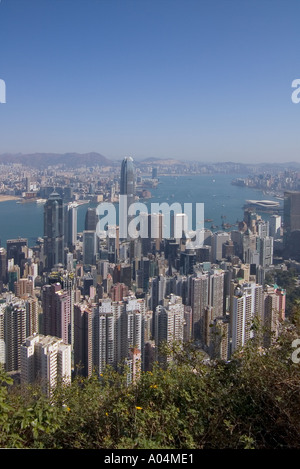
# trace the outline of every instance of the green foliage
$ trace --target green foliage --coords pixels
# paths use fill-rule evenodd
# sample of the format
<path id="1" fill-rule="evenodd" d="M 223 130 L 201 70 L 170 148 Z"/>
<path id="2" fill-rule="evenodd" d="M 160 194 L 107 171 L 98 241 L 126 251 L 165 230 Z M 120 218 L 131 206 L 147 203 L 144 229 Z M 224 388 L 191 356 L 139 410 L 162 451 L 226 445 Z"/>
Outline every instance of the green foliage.
<path id="1" fill-rule="evenodd" d="M 286 290 L 286 316 L 290 317 L 294 309 L 295 302 L 300 301 L 300 288 L 297 284 L 298 275 L 295 269 L 289 267 L 288 270 L 284 271 L 277 270 L 267 273 L 265 279 L 266 283 L 271 284 L 275 283 L 282 288 Z"/>
<path id="2" fill-rule="evenodd" d="M 268 349 L 261 349 L 259 340 L 253 340 L 235 354 L 230 362 L 218 361 L 206 362 L 202 353 L 191 344 L 186 344 L 184 348 L 175 344 L 168 352 L 174 359 L 164 368 L 154 365 L 152 372 L 143 372 L 135 384 L 127 385 L 126 370 L 123 375 L 109 368 L 100 376 L 94 375 L 88 379 L 77 377 L 69 386 L 59 385 L 49 401 L 38 389 L 17 390 L 3 372 L 0 373 L 0 435 L 2 447 L 64 449 L 222 449 L 245 449 L 300 448 L 300 424 L 299 420 L 300 406 L 300 365 L 291 360 L 293 350 L 292 341 L 299 335 L 297 314 L 294 322 L 284 326 L 280 336 Z"/>

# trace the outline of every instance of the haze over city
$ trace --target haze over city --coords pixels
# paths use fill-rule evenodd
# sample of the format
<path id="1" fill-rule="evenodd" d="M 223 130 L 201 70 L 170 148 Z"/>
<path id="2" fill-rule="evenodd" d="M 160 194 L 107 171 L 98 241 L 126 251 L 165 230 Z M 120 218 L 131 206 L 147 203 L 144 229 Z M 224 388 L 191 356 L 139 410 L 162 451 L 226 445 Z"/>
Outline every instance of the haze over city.
<path id="1" fill-rule="evenodd" d="M 300 4 L 296 1 L 255 1 L 156 0 L 96 1 L 2 0 L 0 4 L 0 32 L 1 58 L 0 77 L 6 83 L 6 103 L 0 105 L 1 153 L 33 153 L 98 152 L 110 159 L 120 159 L 129 154 L 137 160 L 152 157 L 202 161 L 277 162 L 299 161 L 299 141 L 300 105 L 292 102 L 292 81 L 300 77 L 298 60 Z"/>

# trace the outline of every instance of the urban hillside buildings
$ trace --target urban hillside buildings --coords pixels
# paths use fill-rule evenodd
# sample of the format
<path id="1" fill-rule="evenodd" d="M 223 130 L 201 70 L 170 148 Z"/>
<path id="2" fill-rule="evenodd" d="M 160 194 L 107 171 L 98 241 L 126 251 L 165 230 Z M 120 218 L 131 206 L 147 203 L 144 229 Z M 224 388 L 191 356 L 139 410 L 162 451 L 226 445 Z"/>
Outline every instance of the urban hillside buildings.
<path id="1" fill-rule="evenodd" d="M 72 376 L 98 374 L 99 378 L 108 365 L 119 371 L 126 370 L 128 383 L 138 379 L 140 373 L 151 369 L 155 361 L 165 367 L 172 359 L 172 352 L 163 353 L 163 345 L 182 344 L 191 341 L 209 359 L 228 360 L 254 336 L 253 321 L 262 325 L 264 331 L 260 347 L 269 347 L 280 332 L 281 323 L 286 319 L 286 292 L 279 284 L 266 282 L 267 273 L 285 268 L 285 261 L 293 262 L 297 269 L 300 260 L 299 251 L 300 215 L 299 192 L 286 192 L 283 217 L 279 214 L 273 214 L 267 219 L 250 208 L 245 208 L 243 220 L 230 231 L 203 229 L 202 243 L 191 246 L 189 238 L 179 236 L 173 225 L 168 236 L 164 236 L 166 213 L 140 214 L 140 220 L 147 221 L 147 238 L 124 236 L 118 226 L 107 226 L 106 237 L 97 236 L 98 213 L 94 207 L 87 207 L 83 233 L 77 231 L 77 208 L 71 185 L 50 185 L 43 188 L 44 202 L 44 234 L 31 249 L 25 239 L 7 240 L 6 248 L 0 247 L 0 363 L 7 371 L 19 375 L 22 383 L 32 383 L 35 379 L 47 384 L 44 389 L 49 394 L 60 378 L 68 382 Z M 126 195 L 126 205 L 119 204 L 119 218 L 128 226 L 134 215 L 129 216 L 125 209 L 138 200 L 140 176 L 132 158 L 128 157 L 109 177 L 102 170 L 102 179 L 89 181 L 88 189 L 79 176 L 77 189 L 97 203 L 106 200 L 115 204 Z M 157 168 L 152 168 L 154 177 L 158 178 Z M 179 220 L 177 215 L 169 220 Z M 91 171 L 85 174 L 89 180 Z M 29 191 L 32 184 L 27 181 Z"/>

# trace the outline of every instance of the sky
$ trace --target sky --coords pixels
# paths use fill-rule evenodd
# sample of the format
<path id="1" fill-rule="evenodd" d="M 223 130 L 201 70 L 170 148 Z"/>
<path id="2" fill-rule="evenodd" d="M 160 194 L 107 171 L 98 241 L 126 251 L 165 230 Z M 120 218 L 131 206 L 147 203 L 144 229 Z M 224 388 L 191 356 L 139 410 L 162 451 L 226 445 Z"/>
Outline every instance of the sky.
<path id="1" fill-rule="evenodd" d="M 230 161 L 255 163 L 300 161 L 300 103 L 292 102 L 292 82 L 300 77 L 300 2 L 295 0 L 0 0 L 0 78 L 6 84 L 6 102 L 0 104 L 0 153 L 35 153 L 98 152 L 111 159 L 120 159 L 128 155 L 139 160 L 151 157 L 215 162 Z"/>

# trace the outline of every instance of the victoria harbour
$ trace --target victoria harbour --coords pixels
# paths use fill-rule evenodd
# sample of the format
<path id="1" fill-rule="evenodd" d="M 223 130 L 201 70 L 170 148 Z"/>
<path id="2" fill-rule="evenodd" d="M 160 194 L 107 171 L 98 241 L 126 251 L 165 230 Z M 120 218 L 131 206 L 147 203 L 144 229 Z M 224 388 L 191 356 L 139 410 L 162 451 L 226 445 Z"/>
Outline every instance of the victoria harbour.
<path id="1" fill-rule="evenodd" d="M 212 230 L 221 229 L 222 222 L 228 223 L 233 229 L 237 222 L 243 220 L 243 205 L 247 199 L 263 200 L 267 198 L 273 200 L 274 198 L 269 195 L 265 195 L 261 190 L 245 187 L 241 187 L 231 184 L 236 174 L 218 174 L 179 176 L 163 176 L 159 178 L 159 183 L 152 191 L 152 198 L 141 201 L 148 207 L 153 203 L 161 203 L 166 202 L 171 205 L 176 202 L 185 203 L 204 203 L 204 212 L 206 221 L 205 227 Z M 35 202 L 19 203 L 14 200 L 0 202 L 0 216 L 2 221 L 0 229 L 1 246 L 5 246 L 7 239 L 15 239 L 21 237 L 28 238 L 28 246 L 33 246 L 37 238 L 43 236 L 43 216 L 44 205 Z M 77 212 L 78 220 L 78 232 L 83 232 L 85 216 L 88 207 L 96 207 L 96 204 L 90 202 L 78 206 Z M 265 220 L 270 215 L 266 213 L 262 215 Z"/>

